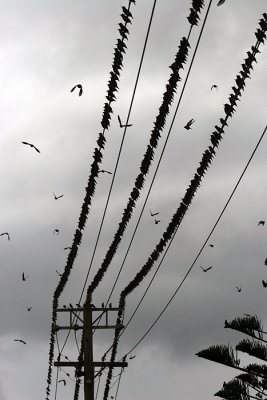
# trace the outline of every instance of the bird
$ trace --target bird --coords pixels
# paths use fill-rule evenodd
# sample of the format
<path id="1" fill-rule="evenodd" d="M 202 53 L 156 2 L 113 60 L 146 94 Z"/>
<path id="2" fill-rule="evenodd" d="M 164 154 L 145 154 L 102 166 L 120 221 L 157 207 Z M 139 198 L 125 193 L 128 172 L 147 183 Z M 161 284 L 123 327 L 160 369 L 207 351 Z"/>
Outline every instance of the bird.
<path id="1" fill-rule="evenodd" d="M 219 0 L 219 3 L 218 1 L 217 6 L 219 6 L 223 4 L 224 4 L 225 0 Z"/>
<path id="2" fill-rule="evenodd" d="M 105 170 L 99 170 L 99 173 L 105 173 L 112 174 L 112 172 Z"/>
<path id="3" fill-rule="evenodd" d="M 137 356 L 135 355 L 131 356 L 128 358 L 131 360 L 135 358 Z"/>
<path id="4" fill-rule="evenodd" d="M 112 303 L 109 303 L 109 308 L 112 308 Z"/>
<path id="5" fill-rule="evenodd" d="M 26 280 L 29 276 L 28 274 L 26 277 L 23 271 L 22 276 L 22 281 L 26 281 Z"/>
<path id="6" fill-rule="evenodd" d="M 66 305 L 62 305 L 64 306 L 62 307 L 66 309 L 67 308 Z"/>
<path id="7" fill-rule="evenodd" d="M 238 287 L 236 286 L 237 291 L 240 293 L 242 289 L 242 287 Z"/>
<path id="8" fill-rule="evenodd" d="M 120 127 L 121 128 L 126 127 L 130 127 L 133 125 L 131 124 L 126 124 L 124 125 L 122 124 L 120 116 L 118 114 L 118 119 Z"/>
<path id="9" fill-rule="evenodd" d="M 0 234 L 0 236 L 7 235 L 9 242 L 10 240 L 10 236 L 8 232 L 4 232 Z"/>
<path id="10" fill-rule="evenodd" d="M 22 343 L 26 345 L 26 342 L 24 340 L 18 339 L 14 339 L 14 341 Z"/>
<path id="11" fill-rule="evenodd" d="M 81 305 L 78 303 L 75 305 L 79 308 L 81 308 Z"/>
<path id="12" fill-rule="evenodd" d="M 54 229 L 54 233 L 53 231 L 54 235 L 56 232 L 57 236 L 59 233 L 59 229 Z"/>
<path id="13" fill-rule="evenodd" d="M 32 307 L 27 307 L 27 311 L 31 311 Z"/>
<path id="14" fill-rule="evenodd" d="M 69 308 L 71 308 L 72 310 L 73 306 L 70 302 L 69 304 Z"/>
<path id="15" fill-rule="evenodd" d="M 261 220 L 258 222 L 258 226 L 264 226 L 265 222 L 264 220 Z"/>
<path id="16" fill-rule="evenodd" d="M 63 197 L 65 195 L 63 194 L 58 196 L 57 197 L 53 191 L 54 197 L 55 201 L 56 200 Z"/>
<path id="17" fill-rule="evenodd" d="M 153 216 L 159 215 L 159 212 L 156 212 L 154 213 L 150 210 L 149 209 L 151 217 L 155 217 Z"/>
<path id="18" fill-rule="evenodd" d="M 154 219 L 156 220 L 154 220 L 155 224 L 157 224 L 162 221 L 158 220 Z"/>
<path id="19" fill-rule="evenodd" d="M 187 130 L 191 129 L 191 125 L 196 121 L 192 118 L 192 119 L 188 121 L 186 125 L 183 127 Z"/>
<path id="20" fill-rule="evenodd" d="M 200 266 L 203 271 L 203 272 L 207 272 L 208 270 L 212 269 L 212 266 L 205 268 L 204 268 L 201 266 Z"/>
<path id="21" fill-rule="evenodd" d="M 267 267 L 267 259 L 266 257 L 264 265 L 265 264 Z"/>
<path id="22" fill-rule="evenodd" d="M 40 153 L 40 151 L 37 147 L 30 143 L 23 141 L 22 142 L 23 144 L 28 145 L 33 148 L 39 153 Z"/>
<path id="23" fill-rule="evenodd" d="M 60 382 L 58 383 L 63 382 L 64 386 L 66 386 L 66 380 L 64 379 L 62 379 L 57 382 Z"/>
<path id="24" fill-rule="evenodd" d="M 71 249 L 71 247 L 65 247 L 64 250 Z"/>
<path id="25" fill-rule="evenodd" d="M 218 91 L 218 86 L 215 84 L 214 83 L 211 87 L 211 92 L 214 88 L 215 89 Z"/>
<path id="26" fill-rule="evenodd" d="M 77 86 L 78 90 L 79 88 L 79 95 L 80 97 L 83 93 L 83 89 L 81 84 L 78 84 L 76 85 L 72 88 L 70 92 L 73 92 Z"/>
<path id="27" fill-rule="evenodd" d="M 61 277 L 62 275 L 63 274 L 59 273 L 56 269 L 56 273 Z"/>
<path id="28" fill-rule="evenodd" d="M 215 246 L 212 244 L 207 245 L 212 248 Z"/>
<path id="29" fill-rule="evenodd" d="M 242 314 L 247 317 L 251 317 L 251 315 L 246 313 Z"/>
<path id="30" fill-rule="evenodd" d="M 105 307 L 104 303 L 102 303 L 101 306 L 103 309 Z"/>
<path id="31" fill-rule="evenodd" d="M 262 279 L 262 284 L 265 289 L 267 286 L 267 282 L 263 280 Z"/>

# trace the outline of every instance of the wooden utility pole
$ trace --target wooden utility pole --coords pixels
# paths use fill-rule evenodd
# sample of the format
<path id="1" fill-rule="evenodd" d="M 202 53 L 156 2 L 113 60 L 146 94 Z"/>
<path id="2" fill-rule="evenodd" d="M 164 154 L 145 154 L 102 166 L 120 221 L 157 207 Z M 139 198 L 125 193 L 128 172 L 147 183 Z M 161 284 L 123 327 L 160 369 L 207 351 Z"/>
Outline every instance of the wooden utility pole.
<path id="1" fill-rule="evenodd" d="M 65 330 L 83 330 L 84 361 L 81 364 L 85 370 L 81 373 L 84 377 L 84 400 L 94 400 L 94 381 L 95 377 L 94 372 L 94 367 L 102 367 L 100 368 L 111 366 L 110 362 L 102 362 L 104 361 L 97 362 L 93 361 L 93 330 L 102 329 L 115 329 L 117 325 L 109 325 L 108 318 L 109 312 L 118 311 L 120 308 L 104 307 L 97 308 L 89 304 L 85 304 L 84 307 L 72 308 L 58 308 L 57 312 L 70 312 L 70 325 L 64 326 L 55 325 L 54 331 Z M 78 361 L 58 361 L 54 362 L 54 366 L 61 367 L 78 367 Z M 122 361 L 124 362 L 114 362 L 112 365 L 115 367 L 127 367 L 129 363 Z M 94 325 L 105 313 L 105 325 Z M 93 322 L 93 312 L 100 312 L 100 314 Z M 79 317 L 81 312 L 83 312 L 83 318 Z M 77 322 L 79 322 L 79 324 L 73 322 L 75 317 Z M 121 325 L 119 329 L 123 329 L 123 325 Z"/>

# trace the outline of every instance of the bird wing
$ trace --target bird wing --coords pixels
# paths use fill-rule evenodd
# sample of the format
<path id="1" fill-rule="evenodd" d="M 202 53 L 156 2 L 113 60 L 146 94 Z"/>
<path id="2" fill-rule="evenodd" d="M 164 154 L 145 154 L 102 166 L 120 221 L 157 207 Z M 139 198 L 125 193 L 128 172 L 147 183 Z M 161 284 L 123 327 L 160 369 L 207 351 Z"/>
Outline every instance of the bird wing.
<path id="1" fill-rule="evenodd" d="M 37 147 L 33 145 L 33 147 L 39 154 L 40 152 L 40 151 Z"/>
<path id="2" fill-rule="evenodd" d="M 23 271 L 22 275 L 22 279 L 25 280 L 25 275 Z"/>
<path id="3" fill-rule="evenodd" d="M 212 266 L 211 266 L 207 268 L 206 269 L 207 272 L 208 270 L 212 269 Z"/>
<path id="4" fill-rule="evenodd" d="M 69 91 L 72 92 L 75 90 L 75 89 L 77 85 L 76 85 Z"/>
<path id="5" fill-rule="evenodd" d="M 219 3 L 218 1 L 217 6 L 219 6 L 223 4 L 224 4 L 225 0 L 219 0 Z"/>
<path id="6" fill-rule="evenodd" d="M 118 114 L 118 119 L 120 126 L 121 127 L 122 127 L 122 123 L 119 115 Z"/>
<path id="7" fill-rule="evenodd" d="M 21 142 L 26 145 L 32 145 L 30 143 L 23 141 Z"/>
<path id="8" fill-rule="evenodd" d="M 79 92 L 79 96 L 81 96 L 83 93 L 83 89 L 81 85 Z"/>

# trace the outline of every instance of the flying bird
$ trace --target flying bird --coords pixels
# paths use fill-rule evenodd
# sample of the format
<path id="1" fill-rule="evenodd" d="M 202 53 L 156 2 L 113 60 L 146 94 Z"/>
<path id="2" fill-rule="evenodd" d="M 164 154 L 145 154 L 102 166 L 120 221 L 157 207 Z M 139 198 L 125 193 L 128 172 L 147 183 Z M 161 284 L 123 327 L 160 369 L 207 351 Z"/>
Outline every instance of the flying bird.
<path id="1" fill-rule="evenodd" d="M 263 280 L 262 279 L 262 284 L 265 289 L 267 286 L 267 282 Z"/>
<path id="2" fill-rule="evenodd" d="M 213 89 L 217 89 L 215 90 L 218 91 L 218 86 L 215 84 L 214 83 L 211 87 L 211 92 Z"/>
<path id="3" fill-rule="evenodd" d="M 27 307 L 27 311 L 31 311 L 32 307 Z"/>
<path id="4" fill-rule="evenodd" d="M 57 382 L 60 382 L 58 383 L 63 382 L 64 386 L 66 386 L 66 380 L 64 379 L 62 379 Z"/>
<path id="5" fill-rule="evenodd" d="M 71 247 L 65 247 L 64 250 L 71 249 Z"/>
<path id="6" fill-rule="evenodd" d="M 225 0 L 219 0 L 219 3 L 218 1 L 217 6 L 219 6 L 223 4 L 224 4 Z"/>
<path id="7" fill-rule="evenodd" d="M 59 273 L 56 269 L 56 273 L 61 277 L 62 275 L 63 274 Z"/>
<path id="8" fill-rule="evenodd" d="M 30 143 L 23 141 L 22 142 L 23 144 L 28 145 L 33 148 L 39 153 L 40 153 L 40 151 L 37 147 Z"/>
<path id="9" fill-rule="evenodd" d="M 155 217 L 153 216 L 159 215 L 159 212 L 156 212 L 154 213 L 150 210 L 149 209 L 151 217 Z"/>
<path id="10" fill-rule="evenodd" d="M 265 222 L 264 220 L 261 220 L 258 222 L 258 226 L 264 226 Z"/>
<path id="11" fill-rule="evenodd" d="M 201 266 L 200 266 L 203 271 L 203 272 L 207 272 L 208 270 L 212 269 L 212 266 L 205 268 L 204 268 Z"/>
<path id="12" fill-rule="evenodd" d="M 154 220 L 155 224 L 157 224 L 162 221 L 158 220 L 154 219 L 156 220 Z"/>
<path id="13" fill-rule="evenodd" d="M 78 84 L 76 85 L 72 88 L 70 92 L 73 92 L 77 87 L 79 90 L 79 95 L 80 97 L 83 93 L 83 89 L 81 84 Z"/>
<path id="14" fill-rule="evenodd" d="M 215 246 L 212 244 L 207 245 L 212 248 Z"/>
<path id="15" fill-rule="evenodd" d="M 7 235 L 9 242 L 10 240 L 10 236 L 8 232 L 4 232 L 0 234 L 0 236 Z"/>
<path id="16" fill-rule="evenodd" d="M 14 341 L 22 343 L 26 345 L 26 342 L 24 340 L 18 339 L 14 339 Z"/>
<path id="17" fill-rule="evenodd" d="M 242 287 L 238 287 L 236 286 L 237 291 L 240 293 L 242 289 Z"/>
<path id="18" fill-rule="evenodd" d="M 119 115 L 118 114 L 118 119 L 120 127 L 121 128 L 126 127 L 130 127 L 133 125 L 131 124 L 124 124 L 123 126 L 121 119 Z"/>
<path id="19" fill-rule="evenodd" d="M 23 271 L 22 276 L 22 281 L 26 281 L 26 280 L 29 276 L 28 274 L 26 277 Z"/>
<path id="20" fill-rule="evenodd" d="M 112 174 L 112 172 L 105 170 L 99 170 L 100 173 L 105 173 Z"/>
<path id="21" fill-rule="evenodd" d="M 63 197 L 65 195 L 63 194 L 58 196 L 57 197 L 53 191 L 54 197 L 55 201 L 56 200 Z"/>
<path id="22" fill-rule="evenodd" d="M 54 229 L 54 233 L 53 231 L 54 235 L 56 232 L 57 236 L 59 233 L 59 229 Z"/>
<path id="23" fill-rule="evenodd" d="M 183 127 L 187 130 L 191 129 L 191 125 L 196 121 L 192 118 L 192 119 L 188 121 L 186 125 Z"/>
<path id="24" fill-rule="evenodd" d="M 128 358 L 131 360 L 135 358 L 137 356 L 135 355 L 131 356 Z"/>

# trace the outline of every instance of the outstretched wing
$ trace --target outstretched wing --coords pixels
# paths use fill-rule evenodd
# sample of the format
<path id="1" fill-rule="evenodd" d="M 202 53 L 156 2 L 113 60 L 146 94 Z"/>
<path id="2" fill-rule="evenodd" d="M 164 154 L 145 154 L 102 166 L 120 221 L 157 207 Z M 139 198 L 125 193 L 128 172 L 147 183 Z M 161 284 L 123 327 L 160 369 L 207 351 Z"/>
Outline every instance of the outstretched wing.
<path id="1" fill-rule="evenodd" d="M 39 154 L 40 152 L 40 151 L 37 147 L 33 145 L 33 147 Z"/>
<path id="2" fill-rule="evenodd" d="M 219 0 L 219 3 L 218 1 L 217 6 L 219 6 L 223 4 L 224 4 L 225 0 Z"/>
<path id="3" fill-rule="evenodd" d="M 72 92 L 75 90 L 75 89 L 77 85 L 76 85 L 69 91 Z"/>
<path id="4" fill-rule="evenodd" d="M 21 142 L 26 145 L 32 145 L 30 143 L 23 141 Z"/>

